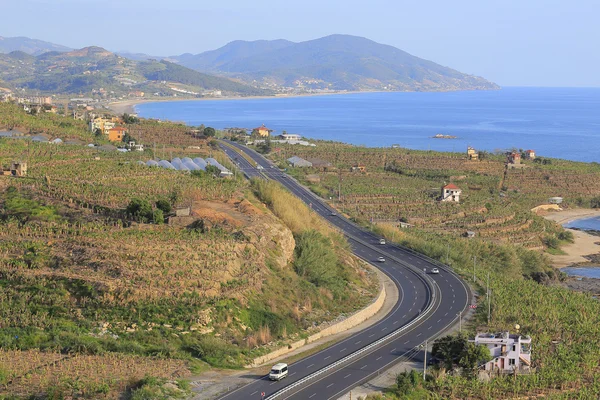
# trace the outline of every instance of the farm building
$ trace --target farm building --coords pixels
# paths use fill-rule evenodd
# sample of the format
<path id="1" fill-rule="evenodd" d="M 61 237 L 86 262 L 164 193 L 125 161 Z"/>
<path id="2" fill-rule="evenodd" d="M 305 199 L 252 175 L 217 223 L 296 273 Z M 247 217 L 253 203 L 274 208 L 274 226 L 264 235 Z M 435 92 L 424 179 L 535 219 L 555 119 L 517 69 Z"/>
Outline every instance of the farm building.
<path id="1" fill-rule="evenodd" d="M 286 160 L 288 163 L 295 167 L 312 167 L 313 164 L 311 162 L 301 158 L 297 156 L 294 156 Z"/>
<path id="2" fill-rule="evenodd" d="M 358 172 L 365 173 L 366 171 L 366 166 L 362 164 L 358 164 L 351 167 L 351 172 Z"/>
<path id="3" fill-rule="evenodd" d="M 535 151 L 533 150 L 526 150 L 525 153 L 526 157 L 531 160 L 534 160 L 536 158 Z"/>
<path id="4" fill-rule="evenodd" d="M 467 158 L 468 160 L 472 160 L 474 161 L 479 159 L 479 155 L 477 151 L 472 147 L 468 146 L 467 151 Z"/>
<path id="5" fill-rule="evenodd" d="M 508 162 L 511 164 L 520 164 L 521 160 L 521 154 L 513 151 L 514 152 L 509 153 L 508 156 Z"/>
<path id="6" fill-rule="evenodd" d="M 25 162 L 21 162 L 13 161 L 11 164 L 10 169 L 1 171 L 1 175 L 10 175 L 19 177 L 26 176 L 27 174 L 27 163 Z"/>
<path id="7" fill-rule="evenodd" d="M 487 371 L 510 372 L 528 370 L 531 365 L 531 337 L 517 334 L 509 334 L 509 332 L 495 333 L 497 334 L 483 333 L 477 334 L 474 339 L 469 339 L 469 342 L 479 345 L 483 345 L 488 348 L 493 359 L 484 365 L 484 369 Z"/>
<path id="8" fill-rule="evenodd" d="M 449 184 L 445 186 L 442 189 L 441 201 L 448 202 L 460 202 L 460 196 L 462 192 L 460 188 L 453 184 Z"/>

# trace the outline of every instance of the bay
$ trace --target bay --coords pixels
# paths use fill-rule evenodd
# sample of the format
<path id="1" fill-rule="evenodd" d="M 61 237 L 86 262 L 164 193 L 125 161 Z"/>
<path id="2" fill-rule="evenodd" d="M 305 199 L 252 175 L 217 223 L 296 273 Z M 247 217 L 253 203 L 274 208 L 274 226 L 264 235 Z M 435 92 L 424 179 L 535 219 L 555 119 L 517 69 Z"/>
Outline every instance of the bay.
<path id="1" fill-rule="evenodd" d="M 364 93 L 278 98 L 157 102 L 138 104 L 135 111 L 142 117 L 173 120 L 196 126 L 202 124 L 219 129 L 230 127 L 254 128 L 264 124 L 279 135 L 283 130 L 309 138 L 338 141 L 371 147 L 386 147 L 395 144 L 411 149 L 465 152 L 467 146 L 492 152 L 514 148 L 535 150 L 538 156 L 589 162 L 600 162 L 600 88 L 534 88 L 511 87 L 496 91 L 437 92 L 433 93 L 410 92 Z M 437 134 L 454 135 L 458 139 L 436 139 L 431 137 Z"/>

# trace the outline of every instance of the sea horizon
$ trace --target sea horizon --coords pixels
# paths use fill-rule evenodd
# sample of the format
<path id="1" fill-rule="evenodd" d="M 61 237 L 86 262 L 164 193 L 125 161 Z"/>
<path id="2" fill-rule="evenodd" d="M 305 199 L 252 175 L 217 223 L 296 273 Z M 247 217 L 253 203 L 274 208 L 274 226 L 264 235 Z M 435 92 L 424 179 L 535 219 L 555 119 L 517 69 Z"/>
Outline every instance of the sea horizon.
<path id="1" fill-rule="evenodd" d="M 374 92 L 340 93 L 319 95 L 210 100 L 206 99 L 159 102 L 145 102 L 134 107 L 141 117 L 180 121 L 193 126 L 202 124 L 219 129 L 234 127 L 252 128 L 264 124 L 278 134 L 285 130 L 289 133 L 296 133 L 310 139 L 330 140 L 371 147 L 387 147 L 397 144 L 407 149 L 464 152 L 469 145 L 492 153 L 512 149 L 534 149 L 539 156 L 587 162 L 600 162 L 600 151 L 589 151 L 597 147 L 600 136 L 600 115 L 596 112 L 600 107 L 600 87 L 565 88 L 508 86 L 492 91 L 416 92 Z M 433 139 L 436 134 L 457 136 L 457 139 Z"/>

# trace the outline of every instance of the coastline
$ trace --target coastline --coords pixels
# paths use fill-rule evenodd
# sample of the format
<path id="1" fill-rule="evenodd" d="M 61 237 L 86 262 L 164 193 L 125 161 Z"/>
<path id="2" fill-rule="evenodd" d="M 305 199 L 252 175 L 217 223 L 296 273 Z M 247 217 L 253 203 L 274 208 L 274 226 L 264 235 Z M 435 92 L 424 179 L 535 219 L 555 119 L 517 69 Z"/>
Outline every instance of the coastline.
<path id="1" fill-rule="evenodd" d="M 554 267 L 558 269 L 571 266 L 575 264 L 590 262 L 584 256 L 600 253 L 600 245 L 596 244 L 600 242 L 600 237 L 589 234 L 584 231 L 573 229 L 564 228 L 572 233 L 574 237 L 574 242 L 562 247 L 561 250 L 565 252 L 565 255 L 548 255 Z M 561 225 L 576 220 L 585 219 L 595 217 L 600 217 L 600 210 L 586 209 L 574 209 L 548 213 L 543 217 Z"/>

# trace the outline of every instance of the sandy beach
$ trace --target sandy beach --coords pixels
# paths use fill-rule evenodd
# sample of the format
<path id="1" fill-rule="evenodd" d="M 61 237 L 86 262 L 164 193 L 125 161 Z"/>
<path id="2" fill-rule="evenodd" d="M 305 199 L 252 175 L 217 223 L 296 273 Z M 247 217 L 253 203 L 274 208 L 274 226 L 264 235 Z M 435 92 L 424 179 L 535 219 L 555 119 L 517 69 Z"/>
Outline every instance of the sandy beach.
<path id="1" fill-rule="evenodd" d="M 131 114 L 135 113 L 135 106 L 139 104 L 149 102 L 153 103 L 162 102 L 185 101 L 214 101 L 237 100 L 273 99 L 280 98 L 287 98 L 308 97 L 319 96 L 340 95 L 360 93 L 379 93 L 379 91 L 340 91 L 342 92 L 322 93 L 312 93 L 288 95 L 260 96 L 248 96 L 244 97 L 236 96 L 212 97 L 198 98 L 158 98 L 154 99 L 146 98 L 147 99 L 141 98 L 131 99 L 109 103 L 108 106 L 115 114 L 121 114 L 126 113 Z"/>
<path id="2" fill-rule="evenodd" d="M 567 255 L 548 255 L 556 268 L 561 268 L 573 265 L 579 263 L 584 263 L 590 261 L 582 256 L 600 253 L 600 237 L 592 235 L 580 230 L 566 229 L 574 234 L 574 242 L 561 248 Z M 586 209 L 574 209 L 555 212 L 550 212 L 543 217 L 561 224 L 576 220 L 600 216 L 600 210 Z"/>

